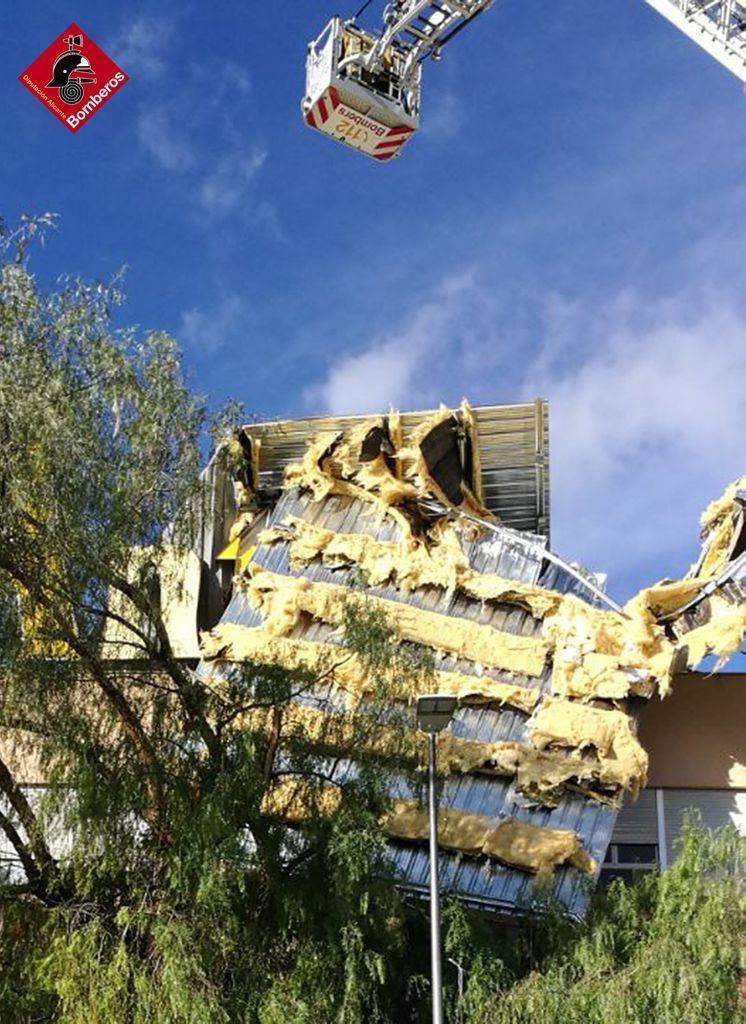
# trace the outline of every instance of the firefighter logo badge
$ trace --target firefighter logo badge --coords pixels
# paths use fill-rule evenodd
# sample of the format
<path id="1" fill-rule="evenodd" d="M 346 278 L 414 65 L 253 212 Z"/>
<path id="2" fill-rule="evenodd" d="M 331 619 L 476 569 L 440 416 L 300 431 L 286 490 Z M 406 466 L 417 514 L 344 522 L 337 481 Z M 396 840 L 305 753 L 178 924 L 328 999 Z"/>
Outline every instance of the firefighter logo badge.
<path id="1" fill-rule="evenodd" d="M 19 81 L 43 103 L 74 133 L 128 81 L 127 75 L 76 25 L 72 23 L 19 77 Z"/>
<path id="2" fill-rule="evenodd" d="M 52 78 L 45 88 L 58 89 L 61 100 L 69 105 L 77 105 L 84 95 L 83 83 L 96 83 L 96 76 L 87 58 L 82 52 L 83 35 L 68 35 L 64 41 L 67 45 L 67 49 L 54 61 Z"/>

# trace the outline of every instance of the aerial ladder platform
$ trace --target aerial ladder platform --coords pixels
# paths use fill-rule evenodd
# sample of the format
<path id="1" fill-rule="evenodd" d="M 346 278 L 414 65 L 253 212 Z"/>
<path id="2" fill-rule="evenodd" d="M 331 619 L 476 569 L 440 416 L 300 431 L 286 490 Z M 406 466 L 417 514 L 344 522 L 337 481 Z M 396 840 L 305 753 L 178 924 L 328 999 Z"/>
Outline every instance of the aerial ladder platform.
<path id="1" fill-rule="evenodd" d="M 381 28 L 376 32 L 361 28 L 355 19 L 331 18 L 317 39 L 309 43 L 306 68 L 306 92 L 301 105 L 307 125 L 383 163 L 397 156 L 419 128 L 423 63 L 426 59 L 439 60 L 445 47 L 491 5 L 495 0 L 392 0 L 384 8 Z M 746 84 L 746 0 L 643 0 L 740 79 Z"/>

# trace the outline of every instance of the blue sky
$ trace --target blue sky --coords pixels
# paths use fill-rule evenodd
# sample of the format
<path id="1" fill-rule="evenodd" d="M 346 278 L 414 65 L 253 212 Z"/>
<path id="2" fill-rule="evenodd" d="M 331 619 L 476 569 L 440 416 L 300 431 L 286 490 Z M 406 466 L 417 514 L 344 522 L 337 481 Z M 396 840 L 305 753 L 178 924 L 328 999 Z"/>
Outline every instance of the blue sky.
<path id="1" fill-rule="evenodd" d="M 57 211 L 62 222 L 36 263 L 42 277 L 65 271 L 104 279 L 127 264 L 127 321 L 171 331 L 181 343 L 190 381 L 216 405 L 233 396 L 262 417 L 426 406 L 467 396 L 474 403 L 516 401 L 543 395 L 551 402 L 553 543 L 560 552 L 610 573 L 609 590 L 622 598 L 647 581 L 683 571 L 696 552 L 698 512 L 728 481 L 746 470 L 746 290 L 743 286 L 746 226 L 746 98 L 742 85 L 639 0 L 566 0 L 531 4 L 501 0 L 453 44 L 440 64 L 425 66 L 422 129 L 397 162 L 376 164 L 305 129 L 299 114 L 306 45 L 336 8 L 320 2 L 79 3 L 67 11 L 54 2 L 5 0 L 0 16 L 6 59 L 0 94 L 0 212 L 11 224 L 21 212 Z M 89 124 L 72 136 L 15 78 L 74 19 L 132 79 Z"/>

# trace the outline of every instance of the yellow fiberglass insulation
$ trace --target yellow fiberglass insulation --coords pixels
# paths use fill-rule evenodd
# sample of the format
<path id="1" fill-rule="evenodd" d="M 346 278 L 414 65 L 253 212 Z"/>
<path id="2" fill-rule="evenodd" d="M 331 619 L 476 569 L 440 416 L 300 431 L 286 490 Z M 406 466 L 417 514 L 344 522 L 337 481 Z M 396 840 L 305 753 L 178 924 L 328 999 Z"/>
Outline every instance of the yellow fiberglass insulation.
<path id="1" fill-rule="evenodd" d="M 348 433 L 323 434 L 312 442 L 300 462 L 289 465 L 286 469 L 284 482 L 286 487 L 297 487 L 309 491 L 314 501 L 320 501 L 332 494 L 344 496 L 375 504 L 381 517 L 390 514 L 407 535 L 410 531 L 410 523 L 396 506 L 419 497 L 415 486 L 401 480 L 395 471 L 396 465 L 381 452 L 373 459 L 361 461 L 360 450 L 365 438 L 375 429 L 383 430 L 383 420 L 377 417 Z M 394 434 L 398 430 L 395 420 Z"/>
<path id="2" fill-rule="evenodd" d="M 480 445 L 477 421 L 474 411 L 467 400 L 463 399 L 459 409 L 464 427 L 471 441 L 472 470 L 471 490 L 479 505 L 483 507 L 482 475 Z"/>
<path id="3" fill-rule="evenodd" d="M 411 509 L 419 499 L 436 498 L 447 507 L 457 507 L 487 519 L 494 518 L 477 497 L 480 487 L 479 453 L 475 417 L 467 402 L 456 413 L 443 407 L 435 414 L 423 420 L 412 433 L 407 444 L 403 446 L 400 417 L 393 412 L 386 417 L 374 417 L 347 431 L 319 435 L 309 446 L 300 462 L 289 465 L 285 472 L 285 487 L 299 487 L 310 492 L 314 501 L 320 501 L 332 494 L 356 498 L 376 505 L 381 516 L 389 515 L 396 520 L 405 536 L 413 534 L 413 520 L 402 510 L 407 506 Z M 433 434 L 451 423 L 454 427 L 443 452 L 437 447 L 441 468 L 447 464 L 448 479 L 457 489 L 451 500 L 436 480 L 427 463 Z M 468 449 L 471 466 L 461 466 L 460 453 Z M 470 477 L 469 482 L 462 477 L 465 471 Z"/>
<path id="4" fill-rule="evenodd" d="M 317 558 L 331 568 L 353 565 L 362 571 L 370 587 L 393 583 L 404 593 L 428 586 L 444 589 L 448 594 L 458 590 L 479 601 L 497 601 L 523 607 L 539 619 L 556 610 L 564 598 L 557 592 L 473 570 L 462 549 L 457 528 L 451 524 L 439 524 L 432 531 L 432 544 L 428 545 L 408 539 L 400 542 L 381 541 L 362 533 L 339 533 L 321 528 L 293 516 L 288 516 L 283 526 L 267 529 L 260 534 L 258 542 L 268 544 L 284 541 L 288 543 L 291 568 L 301 568 Z"/>
<path id="5" fill-rule="evenodd" d="M 591 747 L 600 758 L 611 759 L 617 763 L 620 773 L 625 779 L 625 787 L 636 793 L 646 784 L 648 757 L 633 731 L 631 718 L 624 711 L 601 709 L 575 702 L 550 698 L 545 698 L 533 719 L 529 731 L 532 742 L 540 750 L 557 747 L 578 751 Z"/>
<path id="6" fill-rule="evenodd" d="M 640 591 L 626 607 L 634 610 L 639 614 L 650 613 L 656 620 L 665 617 L 674 613 L 698 595 L 703 585 L 703 580 L 689 578 L 673 581 L 664 580 Z"/>
<path id="7" fill-rule="evenodd" d="M 428 746 L 426 734 L 411 729 L 411 722 L 398 725 L 382 722 L 369 713 L 328 712 L 319 708 L 293 702 L 283 708 L 280 718 L 280 731 L 284 739 L 295 738 L 317 749 L 341 754 L 352 749 L 372 755 L 396 756 L 422 766 L 427 764 Z M 455 773 L 513 774 L 508 757 L 502 767 L 500 759 L 514 744 L 492 743 L 460 738 L 447 733 L 438 736 L 438 756 L 441 767 Z M 277 707 L 263 707 L 246 712 L 235 720 L 236 727 L 269 733 L 277 726 Z"/>
<path id="8" fill-rule="evenodd" d="M 381 611 L 399 640 L 414 642 L 438 651 L 455 655 L 485 666 L 534 677 L 540 676 L 544 667 L 549 645 L 542 639 L 522 636 L 496 630 L 492 627 L 382 598 L 358 594 L 341 585 L 283 576 L 256 568 L 251 578 L 244 581 L 250 601 L 265 616 L 264 627 L 271 635 L 286 636 L 292 631 L 305 613 L 318 620 L 340 627 L 344 625 L 348 609 Z"/>
<path id="9" fill-rule="evenodd" d="M 708 622 L 683 634 L 680 639 L 681 646 L 685 649 L 688 667 L 695 667 L 710 653 L 718 657 L 718 667 L 734 653 L 740 649 L 746 629 L 746 605 L 735 605 L 715 595 L 710 600 L 710 618 Z"/>
<path id="10" fill-rule="evenodd" d="M 629 782 L 620 763 L 612 759 L 568 757 L 555 752 L 543 753 L 526 745 L 508 741 L 486 742 L 440 733 L 437 739 L 438 762 L 442 770 L 450 773 L 477 774 L 515 778 L 518 790 L 533 801 L 549 807 L 556 806 L 564 787 L 569 784 L 590 796 L 608 802 Z M 283 741 L 295 739 L 318 750 L 334 754 L 343 754 L 352 750 L 373 756 L 398 758 L 425 767 L 427 763 L 427 740 L 425 734 L 405 727 L 382 723 L 370 714 L 332 713 L 310 706 L 292 703 L 283 709 L 278 723 Z M 251 710 L 234 719 L 236 727 L 271 734 L 278 726 L 277 707 L 264 707 Z"/>
<path id="11" fill-rule="evenodd" d="M 721 497 L 711 502 L 700 518 L 704 548 L 700 559 L 683 579 L 674 581 L 665 580 L 641 591 L 625 608 L 637 620 L 647 615 L 648 621 L 667 620 L 678 637 L 676 648 L 689 668 L 695 668 L 706 655 L 713 654 L 718 658 L 718 668 L 741 647 L 746 629 L 746 606 L 717 592 L 707 596 L 719 576 L 740 549 L 741 539 L 746 514 L 738 493 L 746 488 L 746 475 L 731 483 Z M 676 614 L 699 599 L 698 626 L 686 632 L 688 622 Z M 661 684 L 661 694 L 665 696 L 667 687 Z"/>
<path id="12" fill-rule="evenodd" d="M 389 698 L 411 701 L 420 693 L 435 687 L 438 692 L 455 695 L 463 704 L 505 704 L 529 714 L 535 707 L 539 694 L 538 690 L 498 681 L 488 677 L 436 670 L 419 679 L 417 672 L 398 673 L 393 668 L 387 677 L 379 675 L 372 679 L 369 671 L 357 655 L 340 645 L 287 637 L 272 636 L 262 629 L 222 622 L 209 633 L 203 633 L 201 652 L 204 660 L 222 660 L 232 662 L 247 662 L 309 672 L 318 680 L 335 686 L 347 694 L 352 704 L 374 696 L 382 689 Z"/>
<path id="13" fill-rule="evenodd" d="M 590 875 L 596 871 L 596 863 L 584 849 L 577 835 L 572 831 L 531 825 L 513 818 L 506 818 L 493 828 L 490 818 L 449 808 L 440 808 L 438 815 L 438 841 L 441 848 L 473 856 L 484 856 L 535 875 L 542 881 L 549 880 L 555 868 L 568 864 Z M 329 817 L 340 808 L 342 791 L 330 783 L 318 784 L 302 777 L 289 777 L 274 784 L 265 794 L 261 806 L 261 812 L 267 816 L 280 818 L 292 825 L 317 818 Z M 416 802 L 399 800 L 381 819 L 382 830 L 392 839 L 420 843 L 426 842 L 429 834 L 427 812 Z"/>
<path id="14" fill-rule="evenodd" d="M 342 791 L 331 783 L 320 783 L 299 777 L 288 777 L 276 782 L 265 792 L 261 802 L 261 813 L 266 816 L 280 818 L 291 824 L 298 824 L 315 817 L 323 818 L 328 817 L 337 811 L 341 803 Z"/>
<path id="15" fill-rule="evenodd" d="M 597 867 L 596 862 L 583 847 L 577 835 L 572 831 L 531 825 L 511 817 L 504 820 L 493 830 L 488 833 L 483 849 L 483 853 L 508 865 L 534 873 L 542 880 L 548 880 L 555 868 L 568 864 L 587 874 L 594 874 Z"/>
<path id="16" fill-rule="evenodd" d="M 552 692 L 556 695 L 586 699 L 598 698 L 621 699 L 636 690 L 638 683 L 651 679 L 659 685 L 662 693 L 667 691 L 673 669 L 675 648 L 647 610 L 638 611 L 633 602 L 626 609 L 627 615 L 593 608 L 575 597 L 567 596 L 556 611 L 544 619 L 543 635 L 553 648 Z"/>
<path id="17" fill-rule="evenodd" d="M 636 794 L 639 778 L 631 778 L 626 765 L 614 759 L 599 757 L 566 756 L 556 751 L 543 752 L 529 745 L 509 741 L 485 742 L 464 740 L 443 732 L 438 739 L 438 761 L 451 771 L 472 772 L 510 777 L 515 777 L 517 789 L 530 799 L 546 806 L 556 806 L 563 788 L 569 785 L 591 797 L 609 802 L 624 788 Z"/>
<path id="18" fill-rule="evenodd" d="M 725 564 L 733 544 L 736 519 L 736 496 L 738 491 L 746 489 L 746 476 L 743 476 L 729 485 L 721 497 L 711 502 L 701 516 L 700 523 L 706 549 L 705 554 L 696 572 L 697 577 L 707 579 L 717 575 Z"/>
<path id="19" fill-rule="evenodd" d="M 351 749 L 373 755 L 396 756 L 416 761 L 424 760 L 427 756 L 426 737 L 421 733 L 379 722 L 374 716 L 366 713 L 361 714 L 328 712 L 315 707 L 292 702 L 280 710 L 274 706 L 253 709 L 236 718 L 235 723 L 237 727 L 270 734 L 278 725 L 282 740 L 296 739 L 313 748 L 334 753 L 346 753 Z"/>
<path id="20" fill-rule="evenodd" d="M 404 480 L 411 482 L 421 495 L 432 495 L 447 507 L 456 506 L 484 519 L 493 520 L 494 516 L 483 505 L 478 495 L 481 489 L 480 470 L 475 418 L 469 404 L 464 400 L 459 411 L 455 412 L 442 405 L 439 410 L 421 422 L 412 433 L 405 447 L 400 450 L 397 456 L 401 463 Z M 444 491 L 428 467 L 423 449 L 430 433 L 451 422 L 469 441 L 473 457 L 470 480 L 462 479 L 459 486 L 459 500 L 454 502 Z"/>
<path id="21" fill-rule="evenodd" d="M 347 482 L 337 480 L 330 470 L 331 461 L 334 450 L 341 440 L 341 434 L 325 433 L 317 437 L 307 448 L 300 462 L 288 465 L 285 471 L 285 485 L 301 487 L 310 491 L 314 501 L 320 501 L 332 494 L 346 494 L 353 497 L 364 497 Z"/>
<path id="22" fill-rule="evenodd" d="M 548 879 L 556 867 L 568 864 L 592 874 L 596 869 L 596 863 L 584 849 L 577 835 L 571 831 L 534 826 L 513 818 L 506 818 L 493 828 L 490 818 L 449 808 L 440 808 L 438 815 L 439 846 L 475 856 L 485 855 L 502 863 L 537 875 L 542 880 Z M 429 833 L 427 811 L 412 801 L 397 801 L 390 812 L 382 820 L 384 830 L 392 839 L 421 843 L 427 841 Z"/>
<path id="23" fill-rule="evenodd" d="M 622 789 L 636 795 L 636 780 L 631 779 L 625 767 L 613 759 L 588 756 L 563 755 L 557 750 L 542 752 L 529 745 L 505 743 L 493 761 L 506 769 L 512 764 L 514 773 L 516 788 L 532 801 L 551 807 L 557 805 L 564 789 L 569 788 L 580 791 L 589 797 L 606 803 L 617 804 Z"/>
<path id="24" fill-rule="evenodd" d="M 395 457 L 396 445 L 391 433 L 389 417 L 366 421 L 345 434 L 334 455 L 335 472 L 342 478 L 354 481 L 356 485 L 375 496 L 386 506 L 392 506 L 403 502 L 415 500 L 419 495 L 415 487 L 401 479 L 400 467 Z M 394 436 L 401 437 L 395 425 Z"/>

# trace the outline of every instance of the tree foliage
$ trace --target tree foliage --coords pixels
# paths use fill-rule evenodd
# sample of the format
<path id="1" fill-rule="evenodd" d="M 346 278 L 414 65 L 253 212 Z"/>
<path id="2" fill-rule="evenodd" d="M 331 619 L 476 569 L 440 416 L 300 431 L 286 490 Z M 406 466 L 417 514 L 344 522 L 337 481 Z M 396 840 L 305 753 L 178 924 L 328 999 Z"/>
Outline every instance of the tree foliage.
<path id="1" fill-rule="evenodd" d="M 0 880 L 0 1020 L 13 1024 L 47 1021 L 65 1024 L 397 1024 L 427 1020 L 427 931 L 420 904 L 402 897 L 389 874 L 378 818 L 385 807 L 386 762 L 359 758 L 358 770 L 344 779 L 336 813 L 292 826 L 262 811 L 266 793 L 287 774 L 315 783 L 333 771 L 299 738 L 282 732 L 289 702 L 319 681 L 307 674 L 249 667 L 218 689 L 173 655 L 158 595 L 146 573 L 132 574 L 132 549 L 191 545 L 200 526 L 203 500 L 199 473 L 210 425 L 205 404 L 185 386 L 174 339 L 114 326 L 121 301 L 119 285 L 62 280 L 50 291 L 40 287 L 29 265 L 29 243 L 52 223 L 42 217 L 4 235 L 0 280 L 0 740 L 46 782 L 41 792 L 20 784 L 15 764 L 0 757 L 0 831 L 13 855 Z M 733 837 L 708 848 L 691 839 L 679 867 L 631 892 L 617 888 L 584 928 L 540 910 L 526 933 L 506 945 L 489 925 L 453 904 L 447 914 L 447 949 L 467 970 L 463 999 L 448 975 L 452 1019 L 471 1024 L 546 1020 L 626 1022 L 731 1021 L 735 1004 L 734 945 L 743 920 L 732 867 Z M 375 675 L 430 670 L 400 658 L 381 618 L 372 613 L 349 617 L 345 640 Z M 106 658 L 101 641 L 106 623 L 124 606 L 133 610 L 124 622 L 140 655 L 126 663 Z M 271 712 L 273 729 L 253 728 L 245 715 L 254 708 Z M 212 421 L 218 449 L 235 414 L 231 410 Z M 693 1005 L 699 1015 L 688 1017 L 664 1007 Z"/>
<path id="2" fill-rule="evenodd" d="M 207 423 L 205 406 L 184 386 L 176 343 L 163 333 L 139 334 L 112 325 L 121 297 L 118 286 L 64 280 L 48 294 L 38 286 L 28 263 L 28 241 L 44 224 L 28 222 L 7 238 L 0 278 L 0 482 L 1 730 L 45 779 L 43 799 L 32 799 L 0 758 L 1 828 L 24 878 L 9 877 L 3 893 L 6 935 L 18 930 L 20 948 L 44 950 L 33 964 L 8 967 L 16 983 L 4 987 L 7 1020 L 14 992 L 46 992 L 40 1003 L 62 1020 L 201 1021 L 278 1020 L 312 991 L 325 1001 L 324 1015 L 341 1022 L 383 1019 L 401 993 L 384 956 L 402 945 L 403 916 L 399 899 L 386 874 L 378 818 L 385 804 L 381 766 L 363 761 L 345 785 L 337 814 L 292 828 L 262 812 L 263 797 L 280 777 L 319 780 L 324 764 L 295 737 L 283 744 L 283 716 L 290 700 L 317 682 L 307 674 L 249 667 L 219 692 L 173 655 L 158 595 L 145 575 L 132 579 L 133 549 L 193 544 L 201 519 L 200 465 Z M 350 624 L 351 642 L 370 663 L 392 658 L 384 624 L 362 618 Z M 131 607 L 124 625 L 140 656 L 125 663 L 104 657 L 104 624 Z M 274 709 L 274 729 L 239 727 L 249 710 Z M 69 848 L 59 857 L 54 832 L 62 833 Z"/>
<path id="3" fill-rule="evenodd" d="M 472 949 L 472 972 L 466 994 L 463 1020 L 471 1024 L 586 1024 L 723 1024 L 746 1020 L 746 1004 L 736 1002 L 743 957 L 746 900 L 743 889 L 745 843 L 732 826 L 712 836 L 690 821 L 684 830 L 675 864 L 665 872 L 645 875 L 632 887 L 618 880 L 596 900 L 586 921 L 579 926 L 546 907 L 531 916 L 529 929 L 508 947 Z"/>

